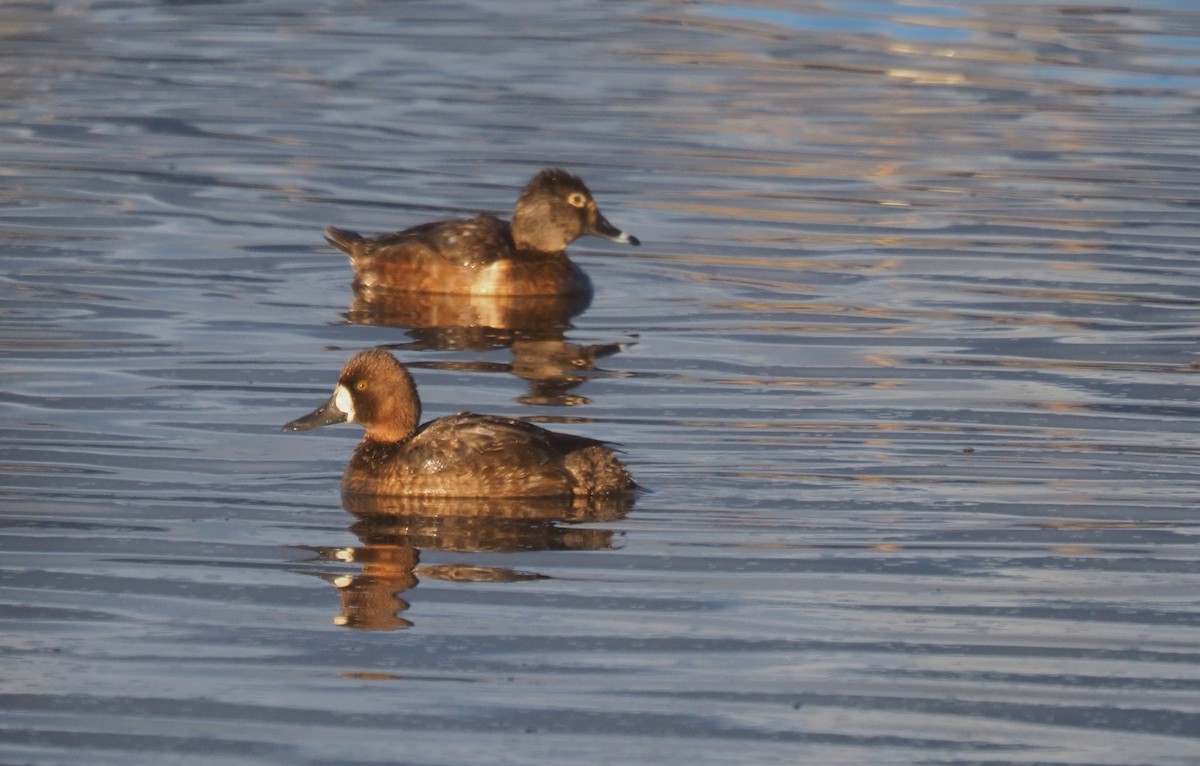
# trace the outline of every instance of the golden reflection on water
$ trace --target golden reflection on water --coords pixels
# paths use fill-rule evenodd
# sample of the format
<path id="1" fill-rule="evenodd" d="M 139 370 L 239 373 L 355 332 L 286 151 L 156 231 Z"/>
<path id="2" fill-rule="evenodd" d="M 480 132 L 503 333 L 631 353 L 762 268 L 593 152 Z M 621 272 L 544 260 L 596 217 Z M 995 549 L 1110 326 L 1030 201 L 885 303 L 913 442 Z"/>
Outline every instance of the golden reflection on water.
<path id="1" fill-rule="evenodd" d="M 1075 370 L 1092 371 L 1098 370 L 1159 373 L 1170 374 L 1195 374 L 1198 368 L 1193 363 L 1165 364 L 1126 362 L 1112 362 L 1081 360 L 982 357 L 958 355 L 953 357 L 943 356 L 937 358 L 935 363 L 941 365 L 985 368 L 990 367 L 1021 369 Z"/>
<path id="2" fill-rule="evenodd" d="M 1138 529 L 1150 529 L 1171 528 L 1190 529 L 1195 528 L 1195 524 L 1189 523 L 1126 521 L 1077 520 L 1049 520 L 1030 524 L 1037 528 L 1072 530 Z"/>
<path id="3" fill-rule="evenodd" d="M 346 315 L 350 323 L 399 327 L 423 330 L 444 330 L 449 339 L 455 338 L 456 330 L 468 344 L 476 337 L 487 337 L 484 333 L 489 330 L 499 337 L 539 337 L 558 334 L 570 327 L 570 320 L 588 308 L 591 299 L 587 296 L 503 296 L 420 294 L 371 288 L 355 287 L 351 306 Z"/>
<path id="4" fill-rule="evenodd" d="M 1126 304 L 1144 305 L 1151 304 L 1173 306 L 1193 306 L 1200 305 L 1198 301 L 1180 298 L 1171 299 L 1149 295 L 1139 295 L 1108 291 L 1102 292 L 1076 289 L 1016 287 L 975 285 L 959 285 L 958 289 L 970 292 L 986 294 L 1001 295 L 1006 297 L 1072 303 Z"/>
<path id="5" fill-rule="evenodd" d="M 895 334 L 899 333 L 944 331 L 944 324 L 949 321 L 966 322 L 986 322 L 1001 326 L 1042 328 L 1071 332 L 1084 332 L 1088 327 L 1081 322 L 1050 316 L 1027 313 L 1023 314 L 991 312 L 975 309 L 957 311 L 920 309 L 888 309 L 872 306 L 856 306 L 826 302 L 802 302 L 741 300 L 722 302 L 717 306 L 730 310 L 761 312 L 770 314 L 793 313 L 801 314 L 812 313 L 910 321 L 919 318 L 921 323 L 898 324 L 884 327 L 873 326 L 869 329 L 874 332 Z M 752 326 L 766 330 L 788 327 L 819 327 L 822 332 L 833 333 L 839 332 L 852 333 L 862 332 L 863 327 L 855 325 L 791 325 L 774 324 Z M 731 279 L 726 281 L 743 284 L 754 284 L 752 279 Z M 764 280 L 757 283 L 766 286 L 779 287 L 774 283 Z M 977 292 L 1002 292 L 981 290 Z"/>
<path id="6" fill-rule="evenodd" d="M 709 205 L 698 203 L 659 203 L 645 207 L 656 207 L 667 212 L 690 214 L 701 214 L 707 216 L 717 216 L 741 221 L 765 220 L 799 222 L 827 222 L 834 220 L 844 223 L 855 221 L 855 217 L 850 215 L 832 216 L 825 214 L 805 213 L 801 209 L 791 210 L 774 210 L 761 207 L 751 208 L 728 205 Z"/>
<path id="7" fill-rule="evenodd" d="M 959 85 L 967 82 L 966 76 L 960 73 L 927 71 L 908 69 L 893 69 L 886 72 L 888 77 L 904 80 L 920 85 Z"/>
<path id="8" fill-rule="evenodd" d="M 538 498 L 444 498 L 390 497 L 344 494 L 343 507 L 356 518 L 349 528 L 363 544 L 357 547 L 316 549 L 321 560 L 355 565 L 361 570 L 352 574 L 329 572 L 318 575 L 339 589 L 340 608 L 333 624 L 360 630 L 393 630 L 413 625 L 400 615 L 410 604 L 398 594 L 416 587 L 422 579 L 477 583 L 513 583 L 541 579 L 546 575 L 509 568 L 463 563 L 420 565 L 421 550 L 461 553 L 504 553 L 547 550 L 601 550 L 613 547 L 612 529 L 575 526 L 579 524 L 616 521 L 625 517 L 635 501 L 632 496 L 593 498 L 568 497 Z"/>

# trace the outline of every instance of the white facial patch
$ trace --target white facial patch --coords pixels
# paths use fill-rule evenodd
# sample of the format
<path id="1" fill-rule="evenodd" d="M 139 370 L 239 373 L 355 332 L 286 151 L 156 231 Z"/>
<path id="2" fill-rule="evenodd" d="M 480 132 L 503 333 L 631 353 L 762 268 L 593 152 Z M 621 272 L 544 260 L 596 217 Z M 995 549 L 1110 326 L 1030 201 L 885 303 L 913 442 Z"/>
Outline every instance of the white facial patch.
<path id="1" fill-rule="evenodd" d="M 351 393 L 345 386 L 339 384 L 335 389 L 334 396 L 334 405 L 338 410 L 346 415 L 346 422 L 351 423 L 355 422 L 355 410 Z"/>

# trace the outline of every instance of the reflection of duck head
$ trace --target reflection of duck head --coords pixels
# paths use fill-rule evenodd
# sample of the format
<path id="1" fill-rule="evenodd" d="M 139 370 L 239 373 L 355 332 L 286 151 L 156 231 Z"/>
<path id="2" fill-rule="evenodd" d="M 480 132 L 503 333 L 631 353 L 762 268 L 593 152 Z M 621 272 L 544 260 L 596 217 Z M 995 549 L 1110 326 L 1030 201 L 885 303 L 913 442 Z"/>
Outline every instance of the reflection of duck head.
<path id="1" fill-rule="evenodd" d="M 588 307 L 589 295 L 543 296 L 497 296 L 422 294 L 356 287 L 352 306 L 345 316 L 352 323 L 406 328 L 413 342 L 394 347 L 421 350 L 460 350 L 481 351 L 511 347 L 514 359 L 508 371 L 530 383 L 530 392 L 519 399 L 522 403 L 555 406 L 564 406 L 587 403 L 586 398 L 570 394 L 571 390 L 588 379 L 596 360 L 622 351 L 628 343 L 584 344 L 566 342 L 565 333 L 571 327 L 570 320 Z"/>
<path id="2" fill-rule="evenodd" d="M 357 518 L 349 529 L 364 543 L 361 547 L 323 550 L 322 558 L 362 566 L 361 574 L 322 575 L 339 589 L 342 606 L 334 624 L 362 630 L 391 630 L 412 626 L 397 614 L 410 605 L 396 595 L 417 585 L 418 577 L 457 582 L 514 582 L 541 578 L 540 574 L 499 567 L 459 564 L 419 565 L 419 549 L 458 552 L 505 552 L 547 550 L 599 550 L 613 547 L 613 530 L 574 527 L 581 523 L 613 521 L 623 518 L 634 504 L 629 495 L 606 497 L 490 498 L 434 498 L 377 496 L 345 493 L 342 505 Z"/>
<path id="3" fill-rule="evenodd" d="M 412 624 L 397 615 L 409 608 L 409 603 L 396 595 L 415 586 L 417 582 L 415 571 L 419 554 L 412 546 L 397 545 L 379 545 L 356 548 L 318 549 L 321 559 L 353 564 L 362 568 L 359 574 L 322 574 L 321 577 L 338 588 L 341 607 L 333 621 L 336 625 L 363 630 L 393 630 L 408 627 Z"/>
<path id="4" fill-rule="evenodd" d="M 530 384 L 529 393 L 517 399 L 520 403 L 531 405 L 568 406 L 590 403 L 590 399 L 570 392 L 589 378 L 598 359 L 618 353 L 628 346 L 624 343 L 613 343 L 584 345 L 552 340 L 515 340 L 512 345 L 513 361 L 511 372 Z"/>

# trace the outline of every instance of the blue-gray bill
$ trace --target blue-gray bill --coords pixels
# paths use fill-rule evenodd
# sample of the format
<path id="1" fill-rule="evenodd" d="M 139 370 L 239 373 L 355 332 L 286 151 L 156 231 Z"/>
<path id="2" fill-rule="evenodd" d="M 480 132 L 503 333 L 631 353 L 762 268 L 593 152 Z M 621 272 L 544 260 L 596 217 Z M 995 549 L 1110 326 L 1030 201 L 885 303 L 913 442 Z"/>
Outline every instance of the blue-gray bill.
<path id="1" fill-rule="evenodd" d="M 311 413 L 288 423 L 282 427 L 284 431 L 304 431 L 347 421 L 347 413 L 339 408 L 336 401 L 337 397 L 336 393 L 321 406 Z"/>

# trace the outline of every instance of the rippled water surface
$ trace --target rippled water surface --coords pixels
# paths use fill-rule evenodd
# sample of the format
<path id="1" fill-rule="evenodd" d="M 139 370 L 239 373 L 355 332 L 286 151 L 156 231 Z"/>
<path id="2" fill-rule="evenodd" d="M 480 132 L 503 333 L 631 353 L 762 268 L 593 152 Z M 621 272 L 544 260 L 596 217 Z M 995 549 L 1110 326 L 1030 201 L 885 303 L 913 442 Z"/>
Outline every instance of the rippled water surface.
<path id="1" fill-rule="evenodd" d="M 30 2 L 0 5 L 0 419 L 0 760 L 7 764 L 1190 763 L 1200 762 L 1200 259 L 1200 8 L 1182 0 L 1128 4 L 1008 2 L 637 3 L 117 2 Z M 351 353 L 382 344 L 412 364 L 429 418 L 465 409 L 523 417 L 624 445 L 628 466 L 649 490 L 631 503 L 365 503 L 339 496 L 338 477 L 359 433 L 353 426 L 287 435 L 279 427 L 322 401 Z M 504 213 L 532 173 L 554 164 L 583 175 L 610 220 L 643 240 L 638 249 L 586 238 L 571 249 L 598 287 L 591 305 L 519 311 L 509 306 L 365 302 L 351 292 L 349 264 L 321 241 L 326 223 L 375 232 L 482 210 Z"/>

